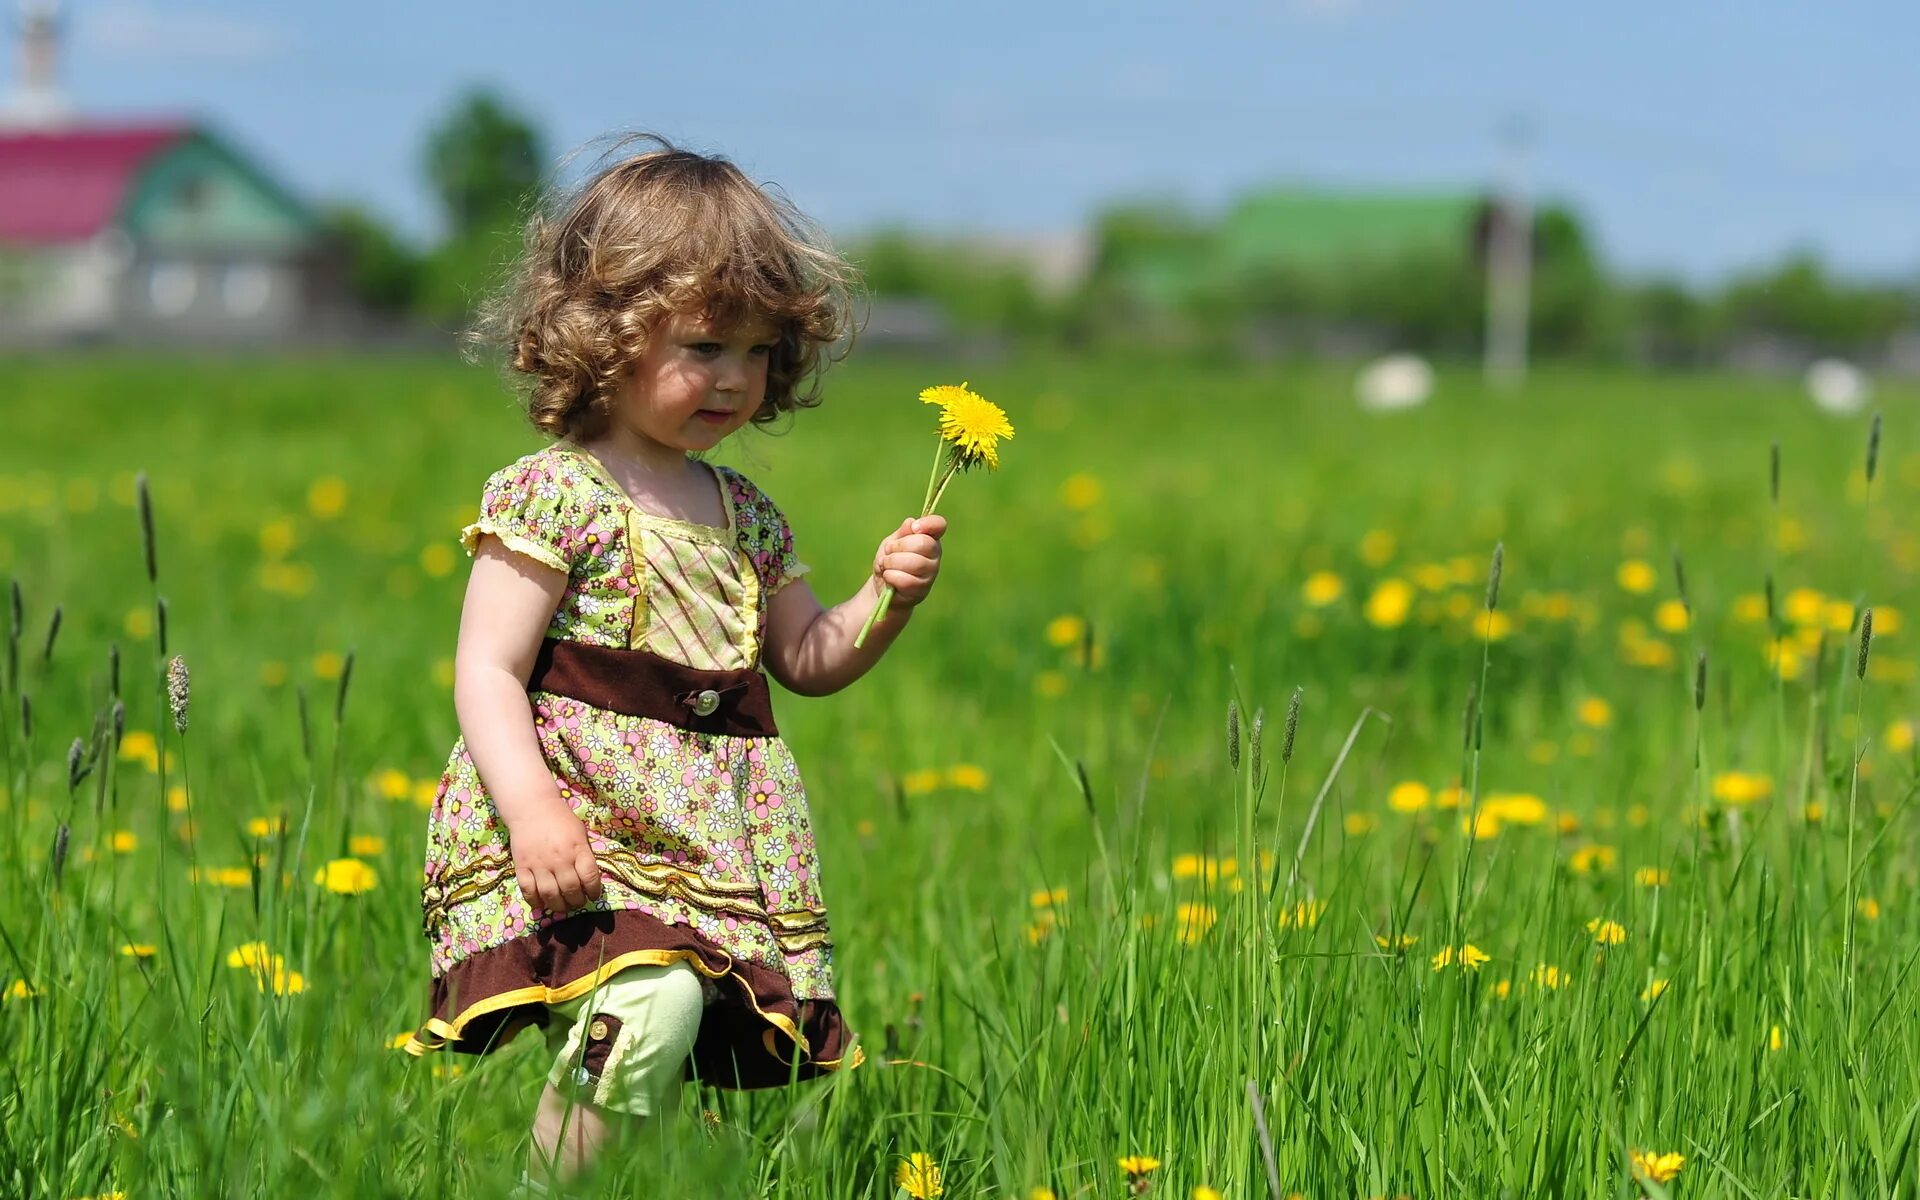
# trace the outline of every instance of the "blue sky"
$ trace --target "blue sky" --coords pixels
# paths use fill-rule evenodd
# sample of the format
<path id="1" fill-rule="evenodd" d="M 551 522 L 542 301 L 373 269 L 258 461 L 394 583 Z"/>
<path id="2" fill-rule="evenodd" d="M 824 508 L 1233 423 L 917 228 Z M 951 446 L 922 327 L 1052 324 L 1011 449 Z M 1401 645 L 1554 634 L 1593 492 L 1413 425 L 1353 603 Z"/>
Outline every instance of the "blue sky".
<path id="1" fill-rule="evenodd" d="M 1244 189 L 1275 181 L 1423 188 L 1478 187 L 1501 169 L 1501 125 L 1518 115 L 1532 132 L 1526 172 L 1535 194 L 1570 200 L 1585 214 L 1607 259 L 1627 271 L 1712 278 L 1810 246 L 1850 273 L 1920 275 L 1920 91 L 1910 65 L 1920 38 L 1920 7 L 1905 0 L 1557 3 L 1552 0 L 1257 0 L 1156 4 L 860 2 L 754 6 L 713 1 L 529 4 L 341 1 L 278 7 L 235 0 L 68 0 L 61 83 L 77 107 L 102 116 L 163 113 L 203 116 L 305 196 L 359 198 L 423 237 L 438 221 L 418 164 L 426 130 L 466 86 L 490 84 L 542 126 L 554 157 L 609 130 L 652 127 L 696 148 L 725 153 L 841 234 L 889 222 L 937 229 L 1039 232 L 1078 228 L 1103 201 L 1136 196 L 1175 197 L 1208 211 Z M 0 91 L 14 84 L 9 52 Z"/>

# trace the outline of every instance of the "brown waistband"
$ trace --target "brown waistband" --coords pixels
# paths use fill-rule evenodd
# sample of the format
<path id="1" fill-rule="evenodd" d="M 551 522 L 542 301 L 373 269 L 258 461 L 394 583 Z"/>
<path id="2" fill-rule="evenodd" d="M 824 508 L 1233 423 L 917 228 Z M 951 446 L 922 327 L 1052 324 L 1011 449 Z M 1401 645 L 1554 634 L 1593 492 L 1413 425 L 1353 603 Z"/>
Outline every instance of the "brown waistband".
<path id="1" fill-rule="evenodd" d="M 570 697 L 602 709 L 663 721 L 691 731 L 750 738 L 777 736 L 766 677 L 757 669 L 705 670 L 675 663 L 652 652 L 591 645 L 548 637 L 543 641 L 526 686 L 529 692 L 540 691 Z"/>

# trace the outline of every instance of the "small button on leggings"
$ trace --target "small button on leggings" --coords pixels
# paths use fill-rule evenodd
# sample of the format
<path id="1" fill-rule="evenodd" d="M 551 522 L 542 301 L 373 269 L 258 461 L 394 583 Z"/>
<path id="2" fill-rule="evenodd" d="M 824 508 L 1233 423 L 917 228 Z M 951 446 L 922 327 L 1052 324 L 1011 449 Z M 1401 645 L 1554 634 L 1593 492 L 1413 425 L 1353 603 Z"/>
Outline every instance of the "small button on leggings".
<path id="1" fill-rule="evenodd" d="M 684 961 L 661 966 L 646 965 L 626 967 L 600 983 L 597 988 L 571 1000 L 549 1006 L 548 1045 L 556 1058 L 547 1080 L 565 1097 L 614 1112 L 643 1117 L 672 1108 L 701 1022 L 704 1005 L 702 976 Z"/>

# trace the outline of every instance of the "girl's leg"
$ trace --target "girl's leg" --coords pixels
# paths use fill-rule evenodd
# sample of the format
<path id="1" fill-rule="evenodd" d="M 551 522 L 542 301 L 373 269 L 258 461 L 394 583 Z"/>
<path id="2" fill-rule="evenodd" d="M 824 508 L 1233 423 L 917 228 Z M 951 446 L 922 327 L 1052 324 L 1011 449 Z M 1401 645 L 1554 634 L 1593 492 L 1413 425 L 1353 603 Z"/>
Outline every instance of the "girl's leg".
<path id="1" fill-rule="evenodd" d="M 701 1018 L 705 1002 L 698 974 L 682 962 L 668 965 L 629 967 L 605 981 L 594 991 L 554 1007 L 548 1042 L 558 1053 L 535 1112 L 528 1176 L 531 1181 L 570 1177 L 594 1160 L 606 1144 L 639 1125 L 647 1117 L 671 1109 Z"/>

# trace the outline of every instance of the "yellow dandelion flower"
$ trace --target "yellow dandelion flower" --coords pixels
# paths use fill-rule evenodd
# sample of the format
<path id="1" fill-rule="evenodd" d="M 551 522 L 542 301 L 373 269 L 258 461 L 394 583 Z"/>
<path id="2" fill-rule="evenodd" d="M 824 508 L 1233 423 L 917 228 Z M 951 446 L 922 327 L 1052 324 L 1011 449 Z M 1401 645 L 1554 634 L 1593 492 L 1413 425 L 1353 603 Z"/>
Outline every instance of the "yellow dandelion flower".
<path id="1" fill-rule="evenodd" d="M 1366 602 L 1364 613 L 1367 622 L 1379 628 L 1397 628 L 1404 623 L 1410 611 L 1414 594 L 1412 586 L 1405 581 L 1397 578 L 1389 578 L 1378 584 Z"/>
<path id="2" fill-rule="evenodd" d="M 1504 1001 L 1510 997 L 1512 989 L 1512 982 L 1508 979 L 1501 979 L 1494 985 L 1493 992 L 1496 998 Z"/>
<path id="3" fill-rule="evenodd" d="M 305 991 L 304 978 L 300 972 L 287 970 L 282 956 L 274 955 L 270 963 L 252 968 L 252 973 L 259 992 L 282 996 L 299 994 Z"/>
<path id="4" fill-rule="evenodd" d="M 1372 814 L 1364 812 L 1347 813 L 1342 822 L 1344 832 L 1350 837 L 1363 837 L 1374 831 L 1378 825 L 1378 821 Z"/>
<path id="5" fill-rule="evenodd" d="M 1656 608 L 1654 615 L 1654 624 L 1663 632 L 1670 634 L 1686 632 L 1690 625 L 1690 615 L 1686 605 L 1678 599 L 1669 599 L 1661 602 Z"/>
<path id="6" fill-rule="evenodd" d="M 1034 891 L 1030 898 L 1032 906 L 1038 909 L 1065 903 L 1068 898 L 1068 889 L 1064 887 L 1057 887 L 1051 889 Z"/>
<path id="7" fill-rule="evenodd" d="M 1889 725 L 1884 735 L 1886 744 L 1890 750 L 1901 753 L 1912 750 L 1916 743 L 1916 723 L 1912 720 L 1903 718 Z M 1880 632 L 1876 624 L 1876 635 Z"/>
<path id="8" fill-rule="evenodd" d="M 377 875 L 367 864 L 357 858 L 338 858 L 326 863 L 315 875 L 314 882 L 337 894 L 357 894 L 372 890 L 377 884 Z"/>
<path id="9" fill-rule="evenodd" d="M 1398 783 L 1390 790 L 1387 800 L 1388 807 L 1393 811 L 1403 813 L 1411 813 L 1425 809 L 1431 803 L 1431 792 L 1424 783 L 1409 780 Z"/>
<path id="10" fill-rule="evenodd" d="M 1490 612 L 1483 609 L 1475 614 L 1473 621 L 1473 629 L 1476 636 L 1488 642 L 1504 640 L 1511 632 L 1514 624 L 1506 613 L 1495 610 Z"/>
<path id="11" fill-rule="evenodd" d="M 268 838 L 287 831 L 287 821 L 283 815 L 271 815 L 269 816 L 252 818 L 247 823 L 247 831 L 253 838 Z"/>
<path id="12" fill-rule="evenodd" d="M 1879 901 L 1872 897 L 1862 897 L 1857 902 L 1857 910 L 1860 916 L 1869 921 L 1876 921 L 1880 918 L 1882 910 Z"/>
<path id="13" fill-rule="evenodd" d="M 0 996 L 0 998 L 8 1001 L 33 999 L 42 994 L 40 990 L 32 987 L 23 979 L 15 979 Z"/>
<path id="14" fill-rule="evenodd" d="M 989 778 L 985 770 L 977 765 L 971 764 L 958 764 L 948 768 L 945 779 L 948 786 L 966 791 L 981 792 L 988 786 Z"/>
<path id="15" fill-rule="evenodd" d="M 1147 1155 L 1132 1154 L 1120 1157 L 1117 1161 L 1120 1167 L 1129 1177 L 1137 1177 L 1146 1175 L 1161 1167 L 1161 1162 L 1157 1158 Z"/>
<path id="16" fill-rule="evenodd" d="M 1649 888 L 1666 887 L 1670 882 L 1670 870 L 1649 866 L 1636 869 L 1634 876 L 1634 882 L 1639 886 Z"/>
<path id="17" fill-rule="evenodd" d="M 928 1154 L 915 1152 L 900 1160 L 895 1173 L 895 1184 L 916 1200 L 925 1200 L 942 1195 L 944 1191 L 939 1166 Z"/>
<path id="18" fill-rule="evenodd" d="M 352 835 L 349 840 L 349 851 L 353 856 L 376 857 L 384 853 L 386 846 L 385 838 L 375 835 Z"/>
<path id="19" fill-rule="evenodd" d="M 964 466 L 984 463 L 990 470 L 998 468 L 998 440 L 1013 438 L 1014 430 L 1005 412 L 996 405 L 968 389 L 964 381 L 960 386 L 942 385 L 924 389 L 919 396 L 923 402 L 938 405 L 941 409 L 939 422 L 941 438 L 953 445 Z"/>
<path id="20" fill-rule="evenodd" d="M 1538 825 L 1546 819 L 1548 812 L 1546 804 L 1537 796 L 1525 793 L 1492 793 L 1487 796 L 1482 805 L 1482 813 L 1492 813 L 1502 822 L 1529 826 Z"/>
<path id="21" fill-rule="evenodd" d="M 1682 1155 L 1673 1152 L 1655 1153 L 1632 1149 L 1630 1155 L 1632 1166 L 1637 1173 L 1654 1182 L 1663 1184 L 1671 1181 L 1681 1172 L 1686 1160 Z"/>
<path id="22" fill-rule="evenodd" d="M 1768 1048 L 1770 1052 L 1778 1052 L 1783 1049 L 1785 1042 L 1784 1031 L 1780 1025 L 1774 1024 L 1770 1029 L 1768 1037 Z"/>
<path id="23" fill-rule="evenodd" d="M 1604 946 L 1614 946 L 1622 944 L 1627 940 L 1627 931 L 1619 922 L 1608 919 L 1595 918 L 1587 922 L 1587 927 L 1597 944 Z"/>
<path id="24" fill-rule="evenodd" d="M 1311 928 L 1317 924 L 1327 907 L 1327 902 L 1319 900 L 1303 900 L 1291 907 L 1283 907 L 1280 911 L 1278 921 L 1280 928 Z"/>
<path id="25" fill-rule="evenodd" d="M 1771 779 L 1764 775 L 1735 770 L 1721 773 L 1714 778 L 1712 785 L 1712 796 L 1726 804 L 1741 806 L 1769 797 L 1774 789 Z"/>
<path id="26" fill-rule="evenodd" d="M 901 777 L 900 784 L 902 791 L 908 796 L 923 795 L 932 792 L 940 786 L 942 775 L 937 768 L 925 768 L 908 772 Z"/>
<path id="27" fill-rule="evenodd" d="M 423 779 L 414 782 L 412 786 L 412 798 L 415 804 L 424 809 L 432 807 L 437 799 L 439 788 L 439 779 Z"/>
<path id="28" fill-rule="evenodd" d="M 138 842 L 137 836 L 129 830 L 116 830 L 111 837 L 111 845 L 113 850 L 118 853 L 131 853 L 137 848 Z"/>
<path id="29" fill-rule="evenodd" d="M 1558 967 L 1550 964 L 1542 963 L 1535 967 L 1529 976 L 1529 982 L 1548 989 L 1557 989 L 1563 987 L 1568 981 L 1566 974 Z"/>
<path id="30" fill-rule="evenodd" d="M 1057 698 L 1064 695 L 1068 688 L 1067 678 L 1062 672 L 1050 669 L 1041 671 L 1035 676 L 1034 687 L 1037 694 L 1045 698 Z"/>
<path id="31" fill-rule="evenodd" d="M 1503 824 L 1500 814 L 1483 806 L 1477 814 L 1462 817 L 1460 823 L 1462 833 L 1470 834 L 1476 840 L 1489 840 L 1498 836 L 1502 830 Z"/>
<path id="32" fill-rule="evenodd" d="M 309 510 L 313 515 L 324 519 L 336 516 L 344 509 L 347 499 L 347 486 L 343 480 L 331 475 L 317 480 L 310 486 L 307 498 Z"/>
<path id="33" fill-rule="evenodd" d="M 1657 581 L 1657 576 L 1653 568 L 1642 559 L 1630 559 L 1621 563 L 1616 572 L 1617 583 L 1625 591 L 1635 594 L 1645 594 L 1653 589 Z"/>
<path id="34" fill-rule="evenodd" d="M 1057 1200 L 1056 1193 L 1050 1188 L 1042 1186 L 1030 1189 L 1027 1195 L 1027 1200 Z"/>
<path id="35" fill-rule="evenodd" d="M 1580 702 L 1576 711 L 1577 718 L 1582 724 L 1594 729 L 1605 728 L 1611 725 L 1613 718 L 1613 708 L 1607 700 L 1597 697 L 1587 697 Z"/>
<path id="36" fill-rule="evenodd" d="M 1409 933 L 1401 933 L 1396 935 L 1376 935 L 1374 939 L 1376 943 L 1381 949 L 1396 952 L 1401 952 L 1411 948 L 1418 940 L 1418 935 Z"/>
<path id="37" fill-rule="evenodd" d="M 1464 969 L 1477 969 L 1490 960 L 1490 956 L 1471 943 L 1465 943 L 1459 947 L 1445 946 L 1431 958 L 1431 966 L 1434 971 L 1440 971 L 1450 965 L 1457 965 Z"/>
<path id="38" fill-rule="evenodd" d="M 1642 991 L 1641 998 L 1643 1002 L 1652 1002 L 1664 993 L 1669 985 L 1669 980 L 1662 978 L 1655 978 L 1649 982 L 1648 987 Z"/>
<path id="39" fill-rule="evenodd" d="M 1044 634 L 1050 645 L 1063 648 L 1074 646 L 1084 638 L 1087 628 L 1087 622 L 1081 616 L 1065 614 L 1049 620 Z"/>
<path id="40" fill-rule="evenodd" d="M 1613 847 L 1601 844 L 1587 844 L 1576 849 L 1569 858 L 1569 866 L 1575 873 L 1584 874 L 1608 870 L 1613 866 L 1616 858 L 1616 852 Z"/>
<path id="41" fill-rule="evenodd" d="M 228 966 L 234 968 L 257 968 L 269 963 L 274 957 L 265 943 L 261 941 L 253 941 L 237 947 L 228 953 L 225 960 Z"/>
<path id="42" fill-rule="evenodd" d="M 136 943 L 127 943 L 119 947 L 119 952 L 122 956 L 136 958 L 145 958 L 152 957 L 156 952 L 156 947 L 150 944 Z"/>
<path id="43" fill-rule="evenodd" d="M 1198 1185 L 1192 1190 L 1190 1200 L 1223 1200 L 1223 1194 L 1218 1190 L 1212 1187 L 1204 1185 Z"/>
<path id="44" fill-rule="evenodd" d="M 1217 911 L 1210 905 L 1191 903 L 1181 903 L 1176 907 L 1175 916 L 1179 940 L 1187 945 L 1201 941 L 1217 922 Z"/>
<path id="45" fill-rule="evenodd" d="M 1302 586 L 1302 597 L 1305 603 L 1314 607 L 1324 607 L 1337 601 L 1344 592 L 1344 583 L 1340 576 L 1330 571 L 1322 570 L 1312 573 Z"/>

